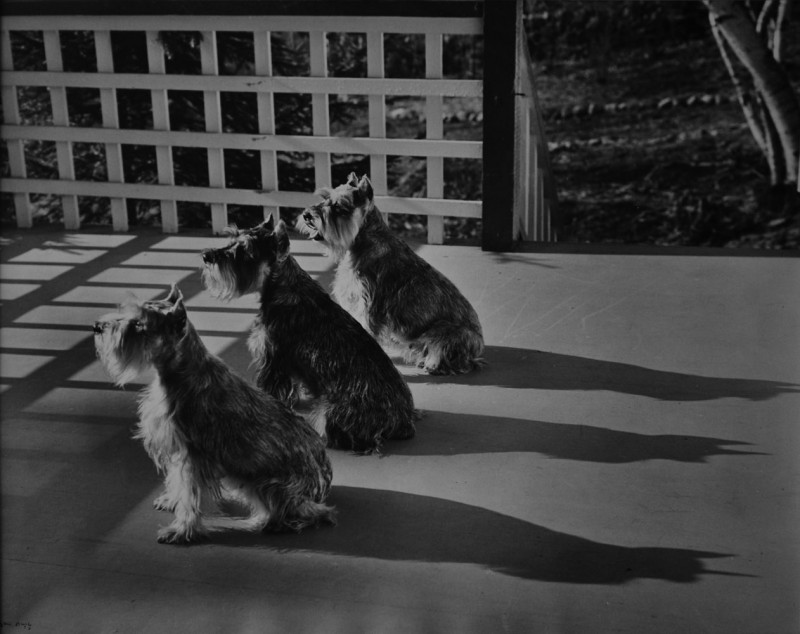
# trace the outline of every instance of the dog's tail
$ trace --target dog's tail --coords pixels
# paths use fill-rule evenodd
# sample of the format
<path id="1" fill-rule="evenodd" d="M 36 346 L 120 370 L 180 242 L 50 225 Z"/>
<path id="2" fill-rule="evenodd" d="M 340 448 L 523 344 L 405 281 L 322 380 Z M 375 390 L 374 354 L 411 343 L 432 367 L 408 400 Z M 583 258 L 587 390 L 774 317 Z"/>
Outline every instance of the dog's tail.
<path id="1" fill-rule="evenodd" d="M 485 362 L 482 357 L 484 346 L 483 337 L 479 332 L 465 326 L 443 322 L 429 329 L 420 339 L 424 344 L 424 358 L 422 364 L 425 370 L 431 374 L 464 374 L 484 366 Z"/>
<path id="2" fill-rule="evenodd" d="M 388 435 L 388 440 L 409 440 L 415 437 L 416 433 L 416 423 L 421 419 L 422 415 L 420 411 L 416 409 L 410 409 L 410 410 L 396 413 L 397 423 Z"/>
<path id="3" fill-rule="evenodd" d="M 334 507 L 306 497 L 297 502 L 280 487 L 271 486 L 259 496 L 254 486 L 240 486 L 235 492 L 226 487 L 226 492 L 230 500 L 250 508 L 250 516 L 241 518 L 215 517 L 206 520 L 204 527 L 210 531 L 237 531 L 260 532 L 267 530 L 276 531 L 299 531 L 306 527 L 323 523 L 336 524 L 336 512 Z"/>
<path id="4" fill-rule="evenodd" d="M 264 530 L 269 523 L 269 515 L 252 514 L 250 517 L 240 518 L 215 517 L 204 520 L 204 527 L 211 532 L 233 531 L 250 532 L 260 532 Z"/>
<path id="5" fill-rule="evenodd" d="M 294 508 L 284 519 L 281 526 L 276 527 L 278 530 L 283 529 L 287 529 L 297 532 L 309 526 L 316 526 L 323 523 L 334 525 L 337 523 L 336 514 L 336 509 L 332 506 L 319 502 L 314 502 L 310 500 L 305 500 Z"/>

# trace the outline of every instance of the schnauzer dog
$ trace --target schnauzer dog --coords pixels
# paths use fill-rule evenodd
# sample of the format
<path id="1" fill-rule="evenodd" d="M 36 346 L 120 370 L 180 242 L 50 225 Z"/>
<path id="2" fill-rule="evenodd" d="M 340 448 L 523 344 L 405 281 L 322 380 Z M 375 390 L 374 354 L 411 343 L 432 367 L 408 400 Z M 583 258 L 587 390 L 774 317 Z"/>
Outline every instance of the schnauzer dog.
<path id="1" fill-rule="evenodd" d="M 260 290 L 260 312 L 254 324 L 248 343 L 258 369 L 258 386 L 293 406 L 303 390 L 312 397 L 310 421 L 320 434 L 326 434 L 329 446 L 361 453 L 381 453 L 383 441 L 413 438 L 415 431 L 415 421 L 419 418 L 409 388 L 395 366 L 377 342 L 306 273 L 289 253 L 290 243 L 283 220 L 274 227 L 271 219 L 250 230 L 231 230 L 231 240 L 227 246 L 202 251 L 204 284 L 213 295 L 221 299 L 229 299 Z"/>
<path id="2" fill-rule="evenodd" d="M 365 175 L 360 180 L 351 172 L 346 184 L 317 191 L 323 201 L 303 211 L 296 228 L 312 239 L 325 242 L 337 264 L 333 293 L 335 299 L 387 348 L 398 350 L 408 362 L 413 362 L 430 374 L 459 374 L 468 372 L 481 365 L 484 345 L 481 325 L 474 309 L 453 283 L 410 249 L 407 244 L 389 229 L 375 205 L 371 183 Z"/>
<path id="3" fill-rule="evenodd" d="M 330 488 L 332 472 L 324 444 L 315 431 L 284 404 L 246 382 L 207 350 L 187 317 L 180 290 L 174 285 L 167 299 L 138 303 L 132 300 L 94 323 L 95 345 L 100 360 L 117 385 L 123 385 L 151 366 L 157 371 L 154 381 L 141 392 L 139 406 L 140 419 L 136 435 L 160 471 L 166 473 L 164 494 L 155 500 L 156 509 L 174 511 L 174 522 L 158 532 L 158 542 L 186 544 L 206 536 L 209 529 L 296 530 L 325 521 L 334 524 L 334 509 L 324 503 Z M 204 491 L 210 491 L 215 499 L 229 498 L 250 508 L 250 517 L 241 519 L 221 518 L 203 523 L 199 506 Z"/>

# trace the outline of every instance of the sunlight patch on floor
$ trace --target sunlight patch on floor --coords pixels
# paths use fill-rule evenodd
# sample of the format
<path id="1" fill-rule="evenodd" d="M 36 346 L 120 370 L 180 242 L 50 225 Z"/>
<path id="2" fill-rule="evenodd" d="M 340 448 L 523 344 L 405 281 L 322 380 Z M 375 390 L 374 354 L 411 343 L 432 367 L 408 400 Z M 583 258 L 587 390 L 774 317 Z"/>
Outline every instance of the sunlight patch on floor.
<path id="1" fill-rule="evenodd" d="M 5 349 L 48 350 L 62 351 L 70 349 L 83 340 L 90 338 L 90 332 L 88 328 L 84 331 L 70 330 L 64 330 L 52 328 L 45 329 L 37 328 L 24 328 L 10 327 L 0 329 L 0 346 Z"/>
<path id="2" fill-rule="evenodd" d="M 102 313 L 98 313 L 98 309 L 94 307 L 80 307 L 64 305 L 43 305 L 32 310 L 15 320 L 15 323 L 40 324 L 47 324 L 67 326 L 85 326 L 88 330 Z"/>
<path id="3" fill-rule="evenodd" d="M 196 253 L 205 248 L 218 248 L 227 244 L 227 239 L 222 237 L 171 236 L 149 247 L 154 250 L 190 251 Z"/>
<path id="4" fill-rule="evenodd" d="M 64 248 L 79 247 L 102 248 L 112 248 L 120 246 L 133 240 L 137 237 L 132 235 L 108 234 L 100 234 L 72 233 L 70 234 L 65 234 L 58 240 L 49 240 L 44 242 L 42 246 L 49 247 Z"/>
<path id="5" fill-rule="evenodd" d="M 43 263 L 74 264 L 84 264 L 104 255 L 108 251 L 102 250 L 72 249 L 67 250 L 59 248 L 43 249 L 35 248 L 11 259 L 10 262 L 17 263 L 26 263 L 30 262 Z"/>
<path id="6" fill-rule="evenodd" d="M 72 266 L 56 265 L 10 264 L 4 263 L 2 267 L 2 276 L 3 280 L 37 280 L 48 281 L 72 269 Z"/>
<path id="7" fill-rule="evenodd" d="M 78 286 L 64 294 L 54 298 L 53 302 L 60 303 L 83 304 L 96 304 L 110 307 L 118 305 L 133 296 L 139 300 L 145 301 L 154 299 L 163 293 L 162 289 L 139 287 Z"/>
<path id="8" fill-rule="evenodd" d="M 0 300 L 7 301 L 15 300 L 27 294 L 36 290 L 42 286 L 38 284 L 12 283 L 1 282 L 0 285 Z"/>
<path id="9" fill-rule="evenodd" d="M 92 283 L 131 284 L 146 284 L 166 286 L 175 283 L 180 283 L 196 273 L 185 270 L 178 270 L 161 268 L 143 269 L 112 267 L 87 280 Z"/>
<path id="10" fill-rule="evenodd" d="M 192 253 L 160 251 L 147 251 L 136 255 L 121 263 L 124 266 L 162 267 L 179 268 L 198 270 L 202 264 L 202 260 L 198 252 Z"/>
<path id="11" fill-rule="evenodd" d="M 0 376 L 4 379 L 20 379 L 28 376 L 56 358 L 55 356 L 41 355 L 32 355 L 9 353 L 0 353 Z"/>

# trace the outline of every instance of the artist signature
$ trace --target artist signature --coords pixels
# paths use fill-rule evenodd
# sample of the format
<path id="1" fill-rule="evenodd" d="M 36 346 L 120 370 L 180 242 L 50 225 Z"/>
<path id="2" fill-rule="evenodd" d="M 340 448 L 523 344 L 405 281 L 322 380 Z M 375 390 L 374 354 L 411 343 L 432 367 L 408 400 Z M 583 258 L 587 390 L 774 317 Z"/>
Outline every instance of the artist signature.
<path id="1" fill-rule="evenodd" d="M 21 628 L 28 631 L 32 630 L 32 624 L 28 622 L 23 622 L 19 621 L 15 622 L 6 621 L 2 621 L 0 624 L 0 629 L 8 627 Z"/>

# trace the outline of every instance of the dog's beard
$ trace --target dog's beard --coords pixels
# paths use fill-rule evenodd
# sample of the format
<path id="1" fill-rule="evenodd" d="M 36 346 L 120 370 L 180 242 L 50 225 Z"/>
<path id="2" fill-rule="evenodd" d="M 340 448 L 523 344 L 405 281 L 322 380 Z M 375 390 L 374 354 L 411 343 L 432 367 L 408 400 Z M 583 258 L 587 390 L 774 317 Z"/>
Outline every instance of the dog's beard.
<path id="1" fill-rule="evenodd" d="M 105 370 L 117 385 L 121 387 L 134 380 L 141 374 L 152 366 L 152 363 L 143 342 L 137 339 L 133 340 L 127 339 L 118 327 L 110 327 L 102 333 L 95 335 L 95 346 L 98 357 Z"/>
<path id="2" fill-rule="evenodd" d="M 325 242 L 328 247 L 333 258 L 338 261 L 348 251 L 360 230 L 364 214 L 360 208 L 347 218 L 340 217 L 334 218 L 328 217 L 320 217 L 311 221 L 300 218 L 297 229 L 312 239 Z"/>
<path id="3" fill-rule="evenodd" d="M 223 301 L 229 301 L 247 294 L 259 291 L 265 278 L 269 275 L 270 269 L 266 262 L 252 262 L 252 266 L 257 267 L 257 271 L 248 272 L 246 279 L 241 279 L 242 273 L 236 273 L 231 266 L 225 265 L 221 266 L 217 263 L 204 265 L 201 275 L 204 286 L 212 296 Z"/>
<path id="4" fill-rule="evenodd" d="M 230 268 L 226 266 L 220 267 L 217 263 L 205 265 L 201 276 L 205 287 L 213 297 L 224 301 L 228 301 L 239 296 L 239 292 L 237 280 Z"/>
<path id="5" fill-rule="evenodd" d="M 313 240 L 318 241 L 324 241 L 324 238 L 313 220 L 307 220 L 301 215 L 298 219 L 295 225 L 295 230 Z"/>
<path id="6" fill-rule="evenodd" d="M 361 228 L 363 213 L 359 208 L 348 219 L 338 218 L 329 224 L 329 235 L 325 236 L 331 248 L 333 255 L 336 260 L 340 260 L 352 245 Z"/>

